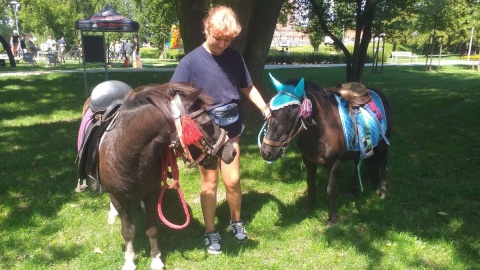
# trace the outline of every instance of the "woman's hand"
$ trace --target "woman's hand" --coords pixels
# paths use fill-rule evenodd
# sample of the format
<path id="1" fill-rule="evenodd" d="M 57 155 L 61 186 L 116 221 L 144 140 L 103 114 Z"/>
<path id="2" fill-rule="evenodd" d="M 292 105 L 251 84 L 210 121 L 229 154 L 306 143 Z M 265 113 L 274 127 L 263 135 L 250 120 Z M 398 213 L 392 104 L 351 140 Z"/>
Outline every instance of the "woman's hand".
<path id="1" fill-rule="evenodd" d="M 268 105 L 266 105 L 262 110 L 262 114 L 265 119 L 267 119 L 271 117 L 271 111 Z"/>

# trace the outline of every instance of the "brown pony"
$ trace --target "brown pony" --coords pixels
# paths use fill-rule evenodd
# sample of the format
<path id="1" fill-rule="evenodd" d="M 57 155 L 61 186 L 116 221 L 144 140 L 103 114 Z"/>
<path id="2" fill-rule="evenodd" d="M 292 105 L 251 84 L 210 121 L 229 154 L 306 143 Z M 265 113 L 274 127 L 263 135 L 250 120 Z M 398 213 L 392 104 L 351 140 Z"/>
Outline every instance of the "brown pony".
<path id="1" fill-rule="evenodd" d="M 338 93 L 334 87 L 326 90 L 319 86 L 311 83 L 304 83 L 303 79 L 299 81 L 290 81 L 283 85 L 271 77 L 274 84 L 279 93 L 269 102 L 272 109 L 272 115 L 266 124 L 268 124 L 260 149 L 262 157 L 268 161 L 273 161 L 279 158 L 292 139 L 297 136 L 297 144 L 307 171 L 308 209 L 312 209 L 316 201 L 316 171 L 319 164 L 328 170 L 329 177 L 327 192 L 330 200 L 328 226 L 336 224 L 338 220 L 337 201 L 339 194 L 339 176 L 341 161 L 346 160 L 353 160 L 355 167 L 352 181 L 349 191 L 353 193 L 357 192 L 359 188 L 359 171 L 357 167 L 361 159 L 360 152 L 347 149 L 345 138 L 338 107 L 334 92 Z M 386 97 L 381 91 L 375 90 L 383 104 L 387 127 L 383 137 L 373 149 L 373 155 L 362 160 L 361 176 L 366 176 L 371 179 L 380 181 L 380 193 L 383 199 L 387 193 L 387 178 L 386 174 L 387 162 L 388 138 L 390 137 L 391 117 L 390 106 Z M 310 105 L 304 103 L 305 98 L 311 102 L 311 110 L 305 116 L 302 107 Z M 276 101 L 283 104 L 272 104 Z"/>
<path id="2" fill-rule="evenodd" d="M 214 123 L 205 109 L 209 104 L 209 100 L 198 90 L 186 84 L 168 83 L 169 84 L 144 86 L 127 92 L 115 118 L 107 128 L 100 143 L 99 150 L 99 175 L 101 187 L 110 194 L 111 202 L 119 214 L 121 221 L 121 230 L 125 243 L 125 262 L 122 269 L 135 269 L 133 242 L 135 228 L 131 206 L 140 200 L 144 201 L 146 216 L 146 234 L 152 247 L 150 253 L 152 260 L 151 269 L 163 269 L 164 265 L 162 261 L 157 239 L 157 225 L 158 221 L 157 204 L 161 188 L 162 162 L 165 163 L 165 153 L 171 150 L 172 145 L 179 140 L 176 123 L 172 114 L 175 110 L 172 104 L 176 106 L 182 117 L 188 116 L 198 127 L 202 134 L 199 143 L 188 145 L 193 159 L 200 157 L 203 159 L 197 162 L 206 167 L 215 166 L 219 158 L 228 163 L 233 161 L 236 152 L 222 129 Z"/>

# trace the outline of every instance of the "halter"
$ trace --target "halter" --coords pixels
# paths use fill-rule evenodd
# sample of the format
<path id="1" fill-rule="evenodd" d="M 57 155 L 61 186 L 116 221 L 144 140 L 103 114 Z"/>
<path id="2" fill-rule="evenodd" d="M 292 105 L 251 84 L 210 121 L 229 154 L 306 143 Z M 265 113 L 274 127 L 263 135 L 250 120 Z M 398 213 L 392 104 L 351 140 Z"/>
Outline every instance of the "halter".
<path id="1" fill-rule="evenodd" d="M 192 159 L 189 153 L 185 153 L 189 150 L 182 146 L 183 150 L 183 154 L 184 160 L 188 160 L 190 163 L 187 167 L 193 167 L 197 165 L 203 161 L 209 163 L 214 159 L 219 150 L 228 140 L 227 134 L 225 130 L 221 129 L 220 135 L 217 141 L 212 145 L 202 136 L 198 143 L 193 144 L 197 147 L 202 151 L 201 155 L 195 160 Z M 177 93 L 174 99 L 175 106 L 180 110 L 181 117 L 182 116 L 188 115 L 192 120 L 198 117 L 206 111 L 204 108 L 198 110 L 191 113 L 192 114 L 187 114 L 180 97 Z M 173 148 L 179 148 L 179 142 L 177 141 Z M 188 158 L 184 156 L 187 154 Z M 204 159 L 209 158 L 206 160 Z"/>
<path id="2" fill-rule="evenodd" d="M 300 108 L 299 110 L 296 117 L 295 122 L 286 140 L 282 142 L 279 142 L 266 139 L 266 134 L 268 131 L 268 127 L 270 123 L 270 119 L 269 118 L 266 124 L 268 123 L 267 127 L 267 131 L 265 131 L 265 135 L 263 139 L 263 143 L 273 146 L 278 147 L 282 147 L 283 150 L 285 150 L 293 139 L 302 131 L 307 129 L 307 128 L 303 119 L 301 116 L 302 114 Z M 285 91 L 281 91 L 276 95 L 284 94 L 299 100 L 301 104 L 304 98 L 300 97 L 297 96 L 289 92 Z M 300 126 L 295 131 L 295 128 L 300 121 Z"/>

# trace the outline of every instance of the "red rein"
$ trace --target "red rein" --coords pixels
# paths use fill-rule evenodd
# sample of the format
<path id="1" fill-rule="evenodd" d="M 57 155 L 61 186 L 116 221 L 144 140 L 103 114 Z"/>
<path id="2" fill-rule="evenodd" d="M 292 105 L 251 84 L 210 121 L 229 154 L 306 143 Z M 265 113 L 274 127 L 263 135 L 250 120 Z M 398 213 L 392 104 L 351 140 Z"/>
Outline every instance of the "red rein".
<path id="1" fill-rule="evenodd" d="M 160 220 L 166 225 L 170 228 L 178 230 L 183 229 L 189 225 L 190 221 L 190 214 L 188 210 L 187 204 L 185 200 L 184 195 L 179 184 L 179 173 L 177 163 L 173 153 L 173 149 L 168 149 L 162 157 L 162 171 L 161 173 L 162 187 L 158 201 L 157 208 Z M 179 195 L 184 211 L 186 218 L 186 222 L 182 225 L 177 225 L 172 223 L 167 220 L 163 214 L 162 207 L 162 202 L 164 193 L 167 188 L 172 189 L 177 188 Z M 168 173 L 170 168 L 171 170 L 174 181 L 173 185 L 170 186 L 167 182 Z"/>

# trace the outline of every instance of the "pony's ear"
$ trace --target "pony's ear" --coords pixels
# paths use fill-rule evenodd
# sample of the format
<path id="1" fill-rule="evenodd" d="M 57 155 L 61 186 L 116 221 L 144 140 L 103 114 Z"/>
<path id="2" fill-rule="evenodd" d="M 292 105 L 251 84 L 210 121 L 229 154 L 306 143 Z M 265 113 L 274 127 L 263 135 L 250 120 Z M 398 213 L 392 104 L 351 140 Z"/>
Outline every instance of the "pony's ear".
<path id="1" fill-rule="evenodd" d="M 275 88 L 276 88 L 277 92 L 280 92 L 284 87 L 284 85 L 274 78 L 270 72 L 269 74 L 269 78 L 270 76 L 271 81 Z"/>
<path id="2" fill-rule="evenodd" d="M 305 96 L 305 82 L 303 77 L 298 83 L 296 86 L 295 91 L 296 94 L 298 94 L 298 96 L 303 97 Z"/>
<path id="3" fill-rule="evenodd" d="M 190 107 L 198 100 L 200 95 L 202 94 L 203 90 L 203 88 L 198 88 L 200 89 L 197 89 L 188 94 L 185 99 L 184 102 L 186 106 L 186 107 Z"/>

